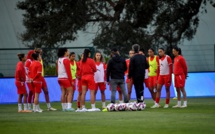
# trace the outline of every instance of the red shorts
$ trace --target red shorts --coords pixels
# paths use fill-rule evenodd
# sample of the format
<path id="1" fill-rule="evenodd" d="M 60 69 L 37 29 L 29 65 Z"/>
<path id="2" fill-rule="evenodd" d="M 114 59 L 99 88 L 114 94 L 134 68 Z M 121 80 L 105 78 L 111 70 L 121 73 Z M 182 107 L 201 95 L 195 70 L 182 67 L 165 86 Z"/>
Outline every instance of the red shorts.
<path id="1" fill-rule="evenodd" d="M 72 86 L 73 91 L 74 90 L 76 90 L 76 79 L 73 79 L 72 82 L 73 83 L 75 84 Z"/>
<path id="2" fill-rule="evenodd" d="M 168 75 L 160 75 L 158 78 L 158 84 L 163 85 L 167 86 L 165 87 L 170 87 L 171 83 L 171 77 Z"/>
<path id="3" fill-rule="evenodd" d="M 41 93 L 42 89 L 42 81 L 33 81 L 32 85 L 34 89 L 34 92 L 37 93 Z"/>
<path id="4" fill-rule="evenodd" d="M 96 89 L 96 84 L 94 78 L 94 76 L 92 75 L 84 75 L 86 76 L 82 76 L 81 80 L 82 86 L 86 86 L 89 88 L 87 89 L 94 90 Z"/>
<path id="5" fill-rule="evenodd" d="M 26 82 L 27 84 L 27 88 L 28 86 L 29 91 L 34 92 L 34 89 L 32 83 L 28 82 Z"/>
<path id="6" fill-rule="evenodd" d="M 175 75 L 174 80 L 176 89 L 177 88 L 183 88 L 185 85 L 185 78 L 186 80 L 185 75 Z"/>
<path id="7" fill-rule="evenodd" d="M 78 91 L 81 92 L 82 90 L 82 86 L 81 79 L 78 79 Z"/>
<path id="8" fill-rule="evenodd" d="M 27 94 L 26 87 L 24 82 L 15 81 L 15 84 L 17 88 L 17 93 L 20 94 Z"/>
<path id="9" fill-rule="evenodd" d="M 59 82 L 60 87 L 67 88 L 72 87 L 71 82 L 70 83 L 69 79 L 65 79 L 67 78 L 63 79 L 58 79 L 58 84 Z"/>
<path id="10" fill-rule="evenodd" d="M 45 88 L 47 88 L 47 84 L 45 78 L 43 76 L 41 80 L 42 82 L 42 86 L 43 90 Z"/>
<path id="11" fill-rule="evenodd" d="M 148 87 L 151 88 L 156 87 L 157 83 L 157 76 L 149 76 L 148 81 Z"/>
<path id="12" fill-rule="evenodd" d="M 147 88 L 148 88 L 148 79 L 144 79 L 144 83 Z"/>
<path id="13" fill-rule="evenodd" d="M 103 81 L 102 83 L 96 83 L 96 90 L 98 90 L 98 87 L 101 91 L 105 91 L 106 87 L 106 85 Z"/>

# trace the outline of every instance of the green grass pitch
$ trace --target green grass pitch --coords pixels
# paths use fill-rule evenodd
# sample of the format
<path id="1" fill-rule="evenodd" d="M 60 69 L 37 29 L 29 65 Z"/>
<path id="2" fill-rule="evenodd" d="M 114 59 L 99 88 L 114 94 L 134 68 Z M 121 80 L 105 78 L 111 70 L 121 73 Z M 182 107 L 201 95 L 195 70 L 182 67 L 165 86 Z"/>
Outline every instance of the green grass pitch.
<path id="1" fill-rule="evenodd" d="M 122 112 L 91 112 L 84 113 L 66 112 L 62 112 L 60 103 L 52 103 L 52 106 L 58 109 L 58 111 L 46 111 L 46 104 L 44 103 L 40 104 L 41 108 L 45 110 L 43 113 L 17 113 L 17 104 L 0 105 L 0 133 L 3 134 L 74 134 L 110 134 L 114 133 L 119 134 L 184 134 L 215 134 L 215 98 L 188 98 L 188 107 L 184 109 L 175 109 L 171 108 L 167 109 L 161 108 L 157 109 L 153 109 L 149 108 L 152 104 L 152 100 L 146 100 L 147 107 L 144 111 L 128 112 L 130 111 Z M 176 105 L 176 100 L 171 100 L 170 106 Z M 97 102 L 97 107 L 101 107 L 101 102 Z M 163 105 L 165 100 L 163 98 L 160 103 Z M 86 106 L 89 108 L 89 101 Z M 74 102 L 73 107 L 76 107 Z"/>

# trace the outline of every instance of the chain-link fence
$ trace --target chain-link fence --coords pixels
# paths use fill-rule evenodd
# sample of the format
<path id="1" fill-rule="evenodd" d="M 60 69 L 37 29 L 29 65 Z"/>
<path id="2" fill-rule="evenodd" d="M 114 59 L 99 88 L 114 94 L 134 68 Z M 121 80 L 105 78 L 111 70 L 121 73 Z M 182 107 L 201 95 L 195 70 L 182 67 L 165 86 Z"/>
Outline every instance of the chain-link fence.
<path id="1" fill-rule="evenodd" d="M 3 48 L 5 49 L 0 49 L 0 77 L 14 77 L 16 65 L 19 60 L 17 56 L 18 53 L 23 53 L 27 55 L 28 51 L 33 49 L 27 48 Z M 57 52 L 58 48 L 42 48 L 43 51 L 42 56 L 44 64 L 45 77 L 46 76 L 52 76 L 56 75 L 56 68 Z M 76 60 L 78 60 L 80 56 L 83 52 L 85 48 L 87 48 L 91 50 L 92 51 L 92 55 L 94 54 L 95 50 L 93 47 L 67 47 L 68 48 L 70 52 L 75 52 L 76 54 Z"/>

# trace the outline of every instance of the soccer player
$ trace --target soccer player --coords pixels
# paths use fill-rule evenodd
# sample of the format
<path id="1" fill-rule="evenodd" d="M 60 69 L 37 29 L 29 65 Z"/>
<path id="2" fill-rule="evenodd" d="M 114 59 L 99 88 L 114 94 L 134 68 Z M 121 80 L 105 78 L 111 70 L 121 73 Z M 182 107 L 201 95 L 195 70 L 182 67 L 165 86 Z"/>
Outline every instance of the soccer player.
<path id="1" fill-rule="evenodd" d="M 106 104 L 105 102 L 106 98 L 105 94 L 106 86 L 106 77 L 105 79 L 106 66 L 104 62 L 103 64 L 103 57 L 101 53 L 101 51 L 100 53 L 99 51 L 95 53 L 94 58 L 94 59 L 96 66 L 97 71 L 95 72 L 94 77 L 96 85 L 95 96 L 95 101 L 96 99 L 96 95 L 99 88 L 101 93 L 102 107 L 103 109 L 106 108 Z"/>
<path id="2" fill-rule="evenodd" d="M 173 70 L 175 78 L 174 76 L 174 79 L 175 85 L 177 92 L 177 96 L 178 100 L 177 105 L 173 106 L 173 108 L 183 108 L 187 107 L 187 103 L 186 92 L 184 86 L 185 88 L 185 80 L 187 76 L 187 66 L 186 62 L 184 58 L 181 54 L 181 49 L 177 47 L 174 47 L 172 51 L 174 56 L 175 56 L 174 61 L 174 70 Z M 184 103 L 181 107 L 181 93 L 182 91 L 184 102 Z"/>
<path id="3" fill-rule="evenodd" d="M 33 60 L 34 59 L 31 64 L 29 68 L 29 76 L 28 74 L 31 84 L 32 82 L 32 86 L 34 90 L 35 96 L 34 95 L 34 100 L 33 111 L 36 112 L 40 112 L 38 113 L 44 112 L 40 109 L 39 104 L 39 96 L 41 92 L 42 86 L 42 66 L 39 60 L 40 60 L 41 57 L 40 56 L 38 53 L 33 53 L 32 56 Z"/>
<path id="4" fill-rule="evenodd" d="M 96 84 L 94 78 L 94 73 L 97 71 L 95 63 L 93 59 L 89 58 L 91 55 L 91 51 L 89 49 L 85 49 L 84 52 L 83 59 L 81 63 L 81 76 L 82 92 L 81 101 L 82 109 L 76 112 L 83 112 L 90 111 L 88 112 L 100 111 L 100 109 L 96 108 L 95 105 L 95 96 Z M 89 88 L 90 92 L 90 97 L 91 105 L 92 109 L 88 109 L 88 111 L 85 107 L 85 99 L 88 88 Z"/>
<path id="5" fill-rule="evenodd" d="M 83 59 L 83 54 L 81 54 L 81 58 L 77 63 L 77 71 L 76 76 L 78 80 L 78 89 L 77 104 L 77 110 L 78 112 L 81 108 L 81 103 L 80 105 L 82 92 L 81 76 L 81 63 Z"/>
<path id="6" fill-rule="evenodd" d="M 72 80 L 72 76 L 70 68 L 70 61 L 68 57 L 69 57 L 69 50 L 66 48 L 59 48 L 58 51 L 58 60 L 57 64 L 58 76 L 58 82 L 61 88 L 61 99 L 62 111 L 73 111 L 75 110 L 71 107 L 72 105 L 71 100 L 72 102 L 72 89 L 73 85 Z M 66 95 L 67 93 L 67 98 L 65 97 Z"/>
<path id="7" fill-rule="evenodd" d="M 27 93 L 25 85 L 26 77 L 25 69 L 24 66 L 26 59 L 25 54 L 18 54 L 18 57 L 20 61 L 18 62 L 16 66 L 15 79 L 15 84 L 17 88 L 18 98 L 18 112 L 32 112 L 31 110 L 28 110 L 27 105 Z M 24 95 L 24 111 L 22 109 L 22 101 Z"/>
<path id="8" fill-rule="evenodd" d="M 128 93 L 128 100 L 130 101 L 132 90 L 133 83 L 132 79 L 129 79 L 128 76 L 129 69 L 130 59 L 134 54 L 134 52 L 135 51 L 131 50 L 129 52 L 129 59 L 126 59 L 126 63 L 127 69 L 125 73 L 126 77 L 126 81 Z"/>
<path id="9" fill-rule="evenodd" d="M 128 103 L 128 98 L 127 94 L 125 90 L 125 87 L 124 82 L 125 84 L 124 77 L 124 73 L 127 69 L 126 63 L 124 58 L 122 58 L 119 54 L 118 50 L 115 48 L 111 50 L 111 53 L 112 57 L 109 61 L 107 67 L 107 80 L 108 84 L 110 81 L 110 85 L 112 89 L 111 92 L 111 103 L 115 103 L 115 96 L 117 88 L 117 86 L 120 86 L 121 91 L 124 97 L 124 103 Z M 111 76 L 111 81 L 110 79 Z"/>
<path id="10" fill-rule="evenodd" d="M 157 89 L 156 98 L 156 104 L 155 104 L 150 108 L 159 108 L 160 106 L 159 104 L 161 92 L 162 86 L 165 85 L 166 89 L 166 105 L 165 103 L 164 108 L 168 108 L 169 107 L 170 95 L 170 91 L 172 70 L 172 61 L 170 57 L 171 56 L 166 55 L 164 50 L 163 48 L 159 48 L 158 52 L 160 57 L 159 62 L 159 73 Z"/>
<path id="11" fill-rule="evenodd" d="M 135 53 L 133 57 L 130 60 L 129 73 L 128 77 L 133 79 L 133 81 L 136 93 L 136 98 L 138 103 L 144 103 L 144 88 L 143 84 L 145 75 L 145 69 L 148 69 L 149 66 L 147 60 L 145 56 L 141 54 L 139 54 L 140 46 L 138 44 L 134 44 L 132 47 L 132 49 L 133 49 Z"/>
<path id="12" fill-rule="evenodd" d="M 72 79 L 73 88 L 72 89 L 72 99 L 71 99 L 73 103 L 74 93 L 76 89 L 76 78 L 77 68 L 77 64 L 75 60 L 75 52 L 71 52 L 69 56 L 70 62 L 71 71 Z"/>
<path id="13" fill-rule="evenodd" d="M 157 84 L 158 74 L 159 58 L 159 57 L 154 55 L 154 50 L 153 48 L 149 48 L 148 51 L 149 59 L 148 57 L 149 67 L 149 71 L 148 86 L 149 90 L 151 94 L 152 98 L 154 101 L 155 103 L 156 96 L 157 86 L 156 88 Z"/>
<path id="14" fill-rule="evenodd" d="M 29 68 L 33 60 L 32 55 L 32 54 L 36 52 L 34 50 L 30 50 L 27 55 L 27 59 L 25 63 L 25 67 L 26 79 L 26 83 L 29 90 L 28 97 L 28 101 L 27 99 L 28 103 L 28 110 L 32 110 L 31 105 L 31 104 L 34 100 L 34 91 L 32 86 L 32 82 L 31 84 L 30 80 L 28 76 L 29 74 Z"/>
<path id="15" fill-rule="evenodd" d="M 40 57 L 40 62 L 42 65 L 42 80 L 41 78 L 42 82 L 42 89 L 44 93 L 47 106 L 49 112 L 50 111 L 54 111 L 58 110 L 52 107 L 51 106 L 49 96 L 48 89 L 45 78 L 44 77 L 44 70 L 42 56 L 42 49 L 41 48 L 37 48 L 36 47 L 35 52 L 39 54 L 41 58 Z"/>

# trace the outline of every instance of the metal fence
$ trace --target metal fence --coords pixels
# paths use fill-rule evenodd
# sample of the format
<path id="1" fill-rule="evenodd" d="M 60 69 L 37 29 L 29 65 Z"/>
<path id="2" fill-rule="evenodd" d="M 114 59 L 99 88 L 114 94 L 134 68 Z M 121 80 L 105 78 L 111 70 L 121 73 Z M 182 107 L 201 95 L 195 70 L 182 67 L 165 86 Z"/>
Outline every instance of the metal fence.
<path id="1" fill-rule="evenodd" d="M 208 72 L 215 71 L 215 45 L 181 45 L 182 53 L 186 60 L 188 65 L 188 71 L 191 72 Z M 17 54 L 19 53 L 23 53 L 27 54 L 27 52 L 31 49 L 27 48 L 14 48 L 10 49 L 4 48 L 5 49 L 0 49 L 0 77 L 14 77 L 15 70 L 16 64 L 18 61 Z M 43 49 L 43 53 L 44 51 L 46 55 L 49 55 L 44 68 L 46 77 L 52 75 L 50 76 L 56 75 L 56 67 L 55 62 L 57 59 L 57 48 L 50 49 L 44 48 Z M 78 61 L 78 55 L 82 54 L 84 49 L 87 48 L 92 49 L 90 50 L 94 53 L 95 51 L 93 47 L 72 47 L 68 48 L 71 51 L 69 52 L 74 51 L 76 54 L 76 58 Z"/>
<path id="2" fill-rule="evenodd" d="M 5 49 L 0 49 L 0 77 L 14 77 L 16 65 L 19 60 L 18 59 L 17 54 L 19 53 L 23 53 L 27 55 L 28 51 L 33 49 L 27 48 L 3 48 Z M 43 59 L 45 59 L 45 63 L 44 68 L 46 77 L 52 75 L 50 76 L 56 75 L 56 65 L 55 63 L 57 59 L 57 49 L 59 48 L 42 48 L 43 50 Z M 82 54 L 84 49 L 87 48 L 91 50 L 93 54 L 91 55 L 93 55 L 95 51 L 93 47 L 66 47 L 68 48 L 70 52 L 75 52 L 76 54 L 76 60 L 78 60 L 79 55 L 81 55 Z"/>
<path id="3" fill-rule="evenodd" d="M 183 45 L 179 46 L 182 50 L 182 54 L 185 58 L 187 62 L 188 67 L 188 71 L 191 72 L 208 72 L 215 71 L 215 45 L 205 44 L 203 45 Z"/>

